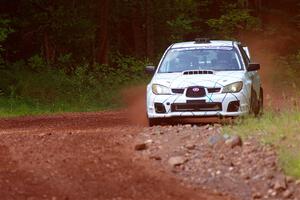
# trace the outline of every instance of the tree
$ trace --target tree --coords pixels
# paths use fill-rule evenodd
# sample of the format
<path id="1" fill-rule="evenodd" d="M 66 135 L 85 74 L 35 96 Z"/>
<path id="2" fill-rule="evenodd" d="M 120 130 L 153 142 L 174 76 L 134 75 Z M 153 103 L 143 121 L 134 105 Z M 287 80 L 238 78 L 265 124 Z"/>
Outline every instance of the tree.
<path id="1" fill-rule="evenodd" d="M 91 58 L 93 54 L 92 55 L 96 27 L 93 16 L 90 12 L 90 6 L 94 4 L 93 0 L 87 0 L 88 2 L 80 0 L 65 1 L 63 0 L 54 0 L 50 1 L 46 0 L 22 0 L 19 6 L 19 13 L 17 26 L 19 30 L 25 37 L 26 34 L 26 40 L 33 40 L 39 47 L 43 56 L 48 63 L 52 63 L 56 61 L 59 56 L 66 54 L 72 54 L 74 58 Z"/>
<path id="2" fill-rule="evenodd" d="M 195 0 L 191 0 L 183 1 L 175 0 L 177 1 L 174 1 L 172 6 L 170 10 L 171 17 L 167 20 L 167 24 L 166 24 L 169 29 L 170 33 L 170 37 L 168 41 L 173 42 L 183 41 L 186 35 L 195 31 L 194 28 L 196 28 L 193 23 L 197 21 L 198 17 L 197 12 L 198 4 Z"/>
<path id="3" fill-rule="evenodd" d="M 154 46 L 155 46 L 153 38 L 155 37 L 154 24 L 154 20 L 153 15 L 154 17 L 153 1 L 151 0 L 146 0 L 146 36 L 146 56 L 150 58 L 153 58 L 154 56 Z"/>
<path id="4" fill-rule="evenodd" d="M 128 55 L 138 58 L 148 57 L 152 59 L 159 57 L 164 49 L 173 42 L 191 40 L 197 37 L 234 38 L 240 31 L 257 29 L 260 23 L 258 18 L 252 15 L 260 16 L 268 12 L 264 8 L 273 7 L 277 9 L 283 5 L 270 0 L 200 0 L 126 0 L 43 0 L 5 0 L 7 6 L 1 3 L 0 8 L 13 21 L 15 32 L 12 40 L 19 41 L 9 45 L 9 54 L 18 51 L 20 55 L 16 59 L 26 59 L 38 53 L 51 65 L 55 66 L 63 58 L 69 58 L 73 63 L 84 62 L 93 63 L 110 64 L 114 54 Z M 290 2 L 296 2 L 296 0 L 286 0 Z"/>
<path id="5" fill-rule="evenodd" d="M 108 62 L 108 46 L 109 41 L 108 36 L 108 31 L 109 11 L 109 0 L 103 0 L 98 4 L 99 10 L 99 11 L 97 15 L 97 22 L 96 41 L 96 61 L 101 64 L 107 64 Z"/>
<path id="6" fill-rule="evenodd" d="M 240 8 L 239 9 L 238 4 L 226 4 L 223 9 L 223 13 L 219 18 L 211 19 L 208 20 L 207 23 L 213 32 L 216 37 L 222 37 L 228 39 L 232 39 L 237 35 L 239 31 L 243 31 L 258 30 L 260 26 L 260 20 L 250 14 L 250 10 L 245 8 Z"/>
<path id="7" fill-rule="evenodd" d="M 11 21 L 8 19 L 0 18 L 0 64 L 1 66 L 4 62 L 2 55 L 2 54 L 5 50 L 2 44 L 4 43 L 2 42 L 5 42 L 9 34 L 13 32 L 13 29 L 9 26 Z"/>

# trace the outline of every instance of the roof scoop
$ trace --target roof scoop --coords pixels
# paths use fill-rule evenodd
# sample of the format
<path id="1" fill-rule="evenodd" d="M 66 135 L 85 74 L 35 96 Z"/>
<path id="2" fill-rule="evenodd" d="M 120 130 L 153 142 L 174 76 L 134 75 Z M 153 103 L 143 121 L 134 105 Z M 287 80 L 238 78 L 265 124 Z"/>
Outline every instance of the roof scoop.
<path id="1" fill-rule="evenodd" d="M 203 75 L 210 74 L 214 74 L 214 71 L 212 70 L 187 70 L 189 71 L 185 71 L 184 70 L 183 75 Z"/>

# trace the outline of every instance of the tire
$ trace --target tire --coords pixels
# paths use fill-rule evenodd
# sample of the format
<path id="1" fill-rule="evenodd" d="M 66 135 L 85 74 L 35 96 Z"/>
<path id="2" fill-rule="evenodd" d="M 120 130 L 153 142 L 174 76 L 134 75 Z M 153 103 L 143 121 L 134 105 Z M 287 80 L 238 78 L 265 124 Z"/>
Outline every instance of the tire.
<path id="1" fill-rule="evenodd" d="M 263 115 L 264 107 L 264 97 L 263 88 L 260 88 L 260 92 L 259 103 L 259 115 Z"/>
<path id="2" fill-rule="evenodd" d="M 148 123 L 149 127 L 157 126 L 161 124 L 161 120 L 156 118 L 148 118 Z"/>
<path id="3" fill-rule="evenodd" d="M 260 102 L 257 96 L 257 93 L 253 89 L 252 87 L 251 94 L 251 98 L 250 103 L 251 101 L 250 108 L 250 114 L 253 114 L 255 117 L 259 115 L 260 111 Z"/>

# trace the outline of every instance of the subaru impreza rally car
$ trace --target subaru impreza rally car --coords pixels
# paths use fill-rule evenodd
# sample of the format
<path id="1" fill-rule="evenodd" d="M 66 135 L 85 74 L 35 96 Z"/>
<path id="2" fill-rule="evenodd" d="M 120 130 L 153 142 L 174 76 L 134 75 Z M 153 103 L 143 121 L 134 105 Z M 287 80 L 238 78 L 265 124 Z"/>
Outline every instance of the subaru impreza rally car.
<path id="1" fill-rule="evenodd" d="M 257 115 L 262 111 L 263 103 L 263 91 L 259 74 L 260 64 L 252 63 L 248 47 L 242 46 L 241 42 L 233 41 L 219 41 L 199 38 L 194 41 L 173 44 L 165 52 L 157 68 L 153 66 L 147 66 L 146 71 L 154 74 L 152 79 L 147 88 L 147 115 L 150 126 L 159 124 L 166 119 L 172 118 L 197 117 L 235 117 L 251 113 Z"/>

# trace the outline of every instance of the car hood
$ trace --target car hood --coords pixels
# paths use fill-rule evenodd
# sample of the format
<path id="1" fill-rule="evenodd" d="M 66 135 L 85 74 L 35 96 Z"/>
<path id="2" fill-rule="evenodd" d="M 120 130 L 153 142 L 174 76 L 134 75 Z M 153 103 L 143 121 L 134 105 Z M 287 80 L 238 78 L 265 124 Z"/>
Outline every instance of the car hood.
<path id="1" fill-rule="evenodd" d="M 243 81 L 245 75 L 245 71 L 223 71 L 221 72 L 214 72 L 214 74 L 203 74 L 185 75 L 182 73 L 158 73 L 153 77 L 152 82 L 152 83 L 159 84 L 172 88 L 184 88 L 192 86 L 201 86 L 210 88 L 217 87 L 222 87 L 229 84 L 239 81 Z"/>

